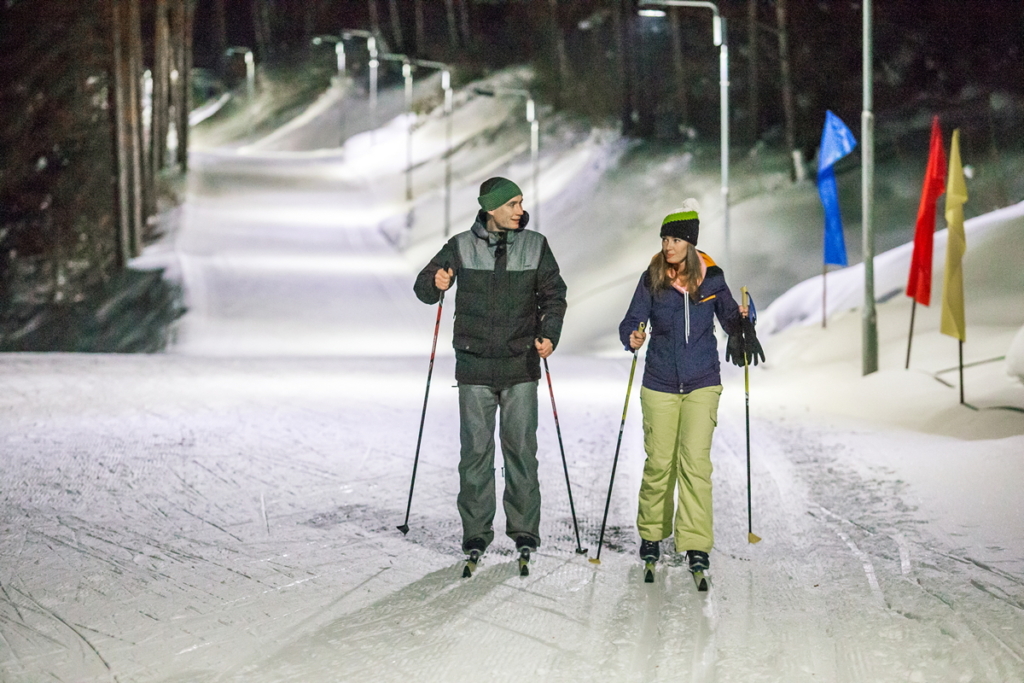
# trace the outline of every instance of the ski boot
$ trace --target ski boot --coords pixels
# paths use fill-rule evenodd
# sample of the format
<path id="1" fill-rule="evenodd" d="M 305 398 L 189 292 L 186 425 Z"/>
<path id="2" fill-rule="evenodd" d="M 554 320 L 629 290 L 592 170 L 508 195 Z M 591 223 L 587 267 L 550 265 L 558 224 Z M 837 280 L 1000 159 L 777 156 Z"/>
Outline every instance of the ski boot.
<path id="1" fill-rule="evenodd" d="M 693 576 L 698 592 L 706 592 L 708 589 L 708 577 L 705 575 L 709 568 L 709 557 L 706 552 L 690 550 L 686 553 L 689 565 L 690 571 Z"/>
<path id="2" fill-rule="evenodd" d="M 660 543 L 656 541 L 641 540 L 639 552 L 641 559 L 645 562 L 644 577 L 645 583 L 654 583 L 655 566 L 660 556 Z"/>
<path id="3" fill-rule="evenodd" d="M 467 558 L 465 564 L 462 575 L 463 578 L 470 578 L 478 566 L 479 560 L 483 553 L 485 548 L 484 543 L 476 539 L 473 539 L 464 544 L 464 550 L 467 554 Z"/>
<path id="4" fill-rule="evenodd" d="M 537 548 L 532 538 L 525 536 L 519 536 L 516 540 L 516 547 L 519 554 L 518 563 L 520 576 L 525 577 L 529 575 L 529 564 L 531 556 L 531 552 Z"/>

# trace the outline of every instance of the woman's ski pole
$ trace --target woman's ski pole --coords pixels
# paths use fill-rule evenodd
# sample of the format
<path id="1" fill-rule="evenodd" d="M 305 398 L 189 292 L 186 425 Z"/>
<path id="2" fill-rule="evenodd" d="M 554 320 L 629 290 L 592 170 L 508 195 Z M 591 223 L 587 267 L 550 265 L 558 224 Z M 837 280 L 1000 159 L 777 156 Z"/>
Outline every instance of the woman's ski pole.
<path id="1" fill-rule="evenodd" d="M 614 480 L 621 444 L 628 406 L 631 389 L 637 362 L 637 353 L 638 349 L 633 349 L 633 358 L 620 426 L 615 452 L 606 502 L 600 532 L 598 550 L 595 558 L 590 558 L 590 562 L 596 564 L 600 564 L 600 555 L 603 545 L 603 541 L 610 504 Z M 638 331 L 643 332 L 647 323 L 640 323 Z"/>
<path id="2" fill-rule="evenodd" d="M 543 360 L 548 383 L 557 435 L 565 476 L 571 513 L 577 545 L 576 554 L 587 554 L 588 550 L 581 547 L 580 537 L 567 465 L 560 428 L 548 363 L 546 357 Z"/>
<path id="3" fill-rule="evenodd" d="M 752 505 L 751 482 L 751 462 L 750 429 L 749 390 L 749 357 L 744 348 L 745 405 L 746 431 L 746 453 L 748 501 L 748 542 L 752 544 L 759 542 L 761 538 L 752 532 Z M 749 317 L 749 295 L 746 287 L 741 288 L 743 306 L 748 308 Z"/>
<path id="4" fill-rule="evenodd" d="M 427 378 L 425 395 L 424 399 L 418 436 L 406 513 L 404 523 L 396 528 L 406 535 L 409 529 L 408 525 L 414 488 L 423 431 L 431 378 L 434 362 L 444 297 L 444 291 L 441 291 L 438 307 Z"/>

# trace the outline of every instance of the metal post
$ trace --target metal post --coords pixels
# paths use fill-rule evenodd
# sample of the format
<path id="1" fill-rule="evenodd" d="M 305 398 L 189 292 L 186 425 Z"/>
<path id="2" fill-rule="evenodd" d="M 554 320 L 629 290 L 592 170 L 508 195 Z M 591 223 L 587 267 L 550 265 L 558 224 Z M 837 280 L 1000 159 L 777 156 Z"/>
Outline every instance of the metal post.
<path id="1" fill-rule="evenodd" d="M 446 69 L 442 73 L 442 85 L 445 95 L 446 136 L 445 171 L 445 237 L 450 236 L 451 222 L 451 166 L 452 144 L 452 124 L 453 92 L 451 86 L 451 80 L 450 71 Z"/>
<path id="2" fill-rule="evenodd" d="M 244 47 L 229 47 L 226 51 L 226 55 L 231 56 L 237 54 L 243 54 L 246 70 L 246 94 L 248 111 L 247 116 L 251 134 L 254 130 L 255 124 L 254 99 L 255 101 L 255 64 L 253 52 L 249 49 Z"/>
<path id="3" fill-rule="evenodd" d="M 728 272 L 731 266 L 730 209 L 729 168 L 729 105 L 728 50 L 724 18 L 720 15 L 717 3 L 701 0 L 641 0 L 639 8 L 660 7 L 689 7 L 709 9 L 713 12 L 713 36 L 714 44 L 720 47 L 720 91 L 721 171 L 721 192 L 723 204 L 723 233 L 725 245 L 725 267 Z"/>
<path id="4" fill-rule="evenodd" d="M 536 117 L 535 103 L 532 98 L 527 98 L 526 107 L 526 117 L 531 126 L 531 151 L 534 212 L 533 216 L 534 230 L 540 232 L 539 207 L 540 204 L 539 195 L 539 122 Z"/>
<path id="5" fill-rule="evenodd" d="M 508 88 L 487 89 L 483 88 L 473 88 L 476 94 L 489 97 L 494 97 L 498 95 L 506 95 L 524 97 L 526 101 L 526 120 L 530 124 L 531 134 L 531 156 L 533 181 L 534 203 L 534 212 L 531 216 L 531 223 L 536 231 L 540 232 L 539 208 L 539 119 L 537 115 L 535 103 L 530 92 L 522 89 Z"/>
<path id="6" fill-rule="evenodd" d="M 371 142 L 373 142 L 377 121 L 377 95 L 378 73 L 379 63 L 375 37 L 367 37 L 367 45 L 369 53 L 370 84 L 369 99 L 369 103 L 371 115 Z"/>
<path id="7" fill-rule="evenodd" d="M 249 120 L 250 133 L 254 132 L 255 126 L 255 109 L 254 105 L 255 97 L 255 70 L 254 57 L 252 51 L 246 51 L 245 56 L 247 87 L 247 95 L 249 114 L 248 118 Z"/>
<path id="8" fill-rule="evenodd" d="M 405 95 L 406 111 L 408 116 L 407 129 L 407 155 L 406 178 L 406 199 L 411 202 L 413 198 L 412 179 L 412 166 L 413 162 L 412 155 L 413 115 L 412 107 L 413 97 L 413 85 L 412 66 L 407 60 L 403 64 L 403 75 L 405 82 Z"/>
<path id="9" fill-rule="evenodd" d="M 337 64 L 338 75 L 339 79 L 343 78 L 346 70 L 346 56 L 343 41 L 339 38 L 335 44 L 335 49 Z"/>
<path id="10" fill-rule="evenodd" d="M 721 159 L 721 192 L 723 204 L 723 225 L 725 245 L 726 267 L 727 272 L 731 271 L 730 202 L 729 173 L 729 89 L 728 48 L 725 33 L 725 20 L 716 13 L 714 17 L 714 26 L 715 40 L 720 46 L 720 107 Z"/>
<path id="11" fill-rule="evenodd" d="M 407 62 L 417 67 L 422 67 L 436 69 L 441 71 L 441 84 L 444 95 L 444 113 L 446 121 L 445 183 L 445 237 L 449 236 L 451 228 L 451 170 L 452 136 L 453 92 L 451 84 L 451 67 L 446 63 L 429 60 L 407 58 Z"/>
<path id="12" fill-rule="evenodd" d="M 867 375 L 878 371 L 878 342 L 874 287 L 874 235 L 873 228 L 874 184 L 874 130 L 872 72 L 873 55 L 872 36 L 872 13 L 871 0 L 863 0 L 863 79 L 862 144 L 862 210 L 864 277 L 864 305 L 862 315 L 862 374 Z"/>

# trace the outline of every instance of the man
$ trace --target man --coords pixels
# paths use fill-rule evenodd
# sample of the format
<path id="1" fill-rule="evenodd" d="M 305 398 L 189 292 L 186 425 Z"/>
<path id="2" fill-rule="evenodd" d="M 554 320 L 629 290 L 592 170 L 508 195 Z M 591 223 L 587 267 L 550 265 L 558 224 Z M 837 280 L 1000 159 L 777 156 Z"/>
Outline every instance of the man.
<path id="1" fill-rule="evenodd" d="M 458 507 L 463 527 L 462 547 L 473 566 L 494 538 L 495 497 L 494 440 L 496 410 L 500 409 L 500 436 L 504 460 L 506 532 L 526 561 L 540 543 L 540 491 L 537 476 L 537 389 L 540 376 L 540 358 L 547 358 L 557 345 L 566 308 L 566 287 L 546 239 L 538 233 L 525 231 L 529 216 L 523 209 L 521 189 L 511 181 L 497 176 L 482 183 L 478 200 L 481 208 L 471 229 L 451 238 L 418 276 L 413 290 L 421 301 L 432 305 L 458 279 L 453 344 L 456 355 L 456 378 L 459 390 L 461 455 Z"/>

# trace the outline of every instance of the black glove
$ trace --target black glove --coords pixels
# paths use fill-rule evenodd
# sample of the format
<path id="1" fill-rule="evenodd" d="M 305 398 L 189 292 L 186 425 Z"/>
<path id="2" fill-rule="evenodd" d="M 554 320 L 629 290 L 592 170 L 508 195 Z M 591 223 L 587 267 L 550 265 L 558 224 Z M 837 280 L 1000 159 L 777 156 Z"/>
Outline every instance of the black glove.
<path id="1" fill-rule="evenodd" d="M 755 323 L 749 316 L 742 318 L 742 342 L 743 346 L 742 353 L 745 354 L 747 362 L 751 365 L 757 365 L 759 361 L 765 361 L 764 352 L 757 338 L 755 330 Z M 732 340 L 730 337 L 730 345 Z"/>
<path id="2" fill-rule="evenodd" d="M 744 344 L 742 332 L 741 333 L 729 336 L 727 343 L 725 354 L 725 359 L 739 367 L 744 367 Z"/>

